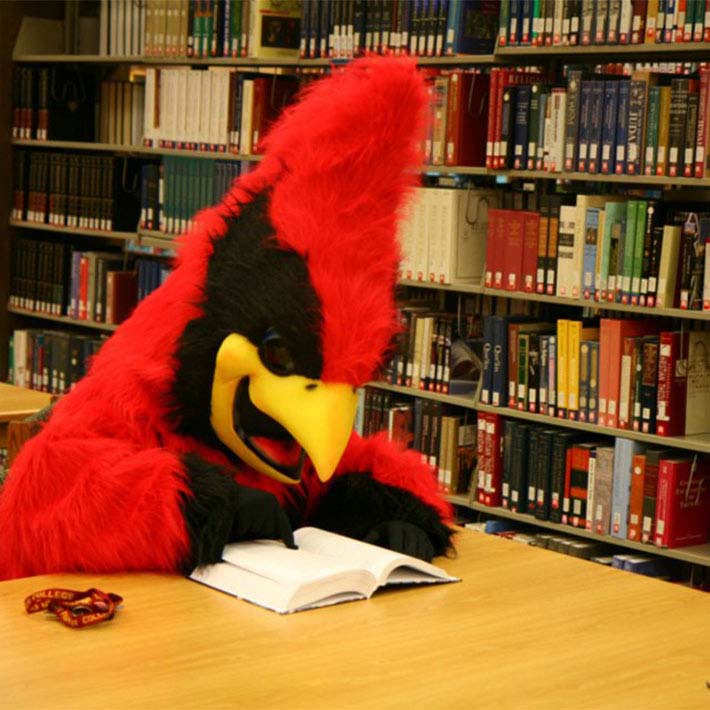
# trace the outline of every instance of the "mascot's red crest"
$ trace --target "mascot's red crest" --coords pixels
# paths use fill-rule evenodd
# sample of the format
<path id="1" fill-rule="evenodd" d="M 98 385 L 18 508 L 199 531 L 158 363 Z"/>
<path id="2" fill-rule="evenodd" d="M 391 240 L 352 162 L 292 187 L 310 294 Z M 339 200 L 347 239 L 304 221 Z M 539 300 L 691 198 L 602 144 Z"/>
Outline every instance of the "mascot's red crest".
<path id="1" fill-rule="evenodd" d="M 264 188 L 271 191 L 269 214 L 279 244 L 300 254 L 307 262 L 311 282 L 321 302 L 324 380 L 361 384 L 371 377 L 396 329 L 394 293 L 398 261 L 397 224 L 402 204 L 418 179 L 416 169 L 420 162 L 420 146 L 426 124 L 427 91 L 412 59 L 369 57 L 357 61 L 308 87 L 297 104 L 286 110 L 264 141 L 265 157 L 257 169 L 237 180 L 220 209 L 233 213 Z"/>

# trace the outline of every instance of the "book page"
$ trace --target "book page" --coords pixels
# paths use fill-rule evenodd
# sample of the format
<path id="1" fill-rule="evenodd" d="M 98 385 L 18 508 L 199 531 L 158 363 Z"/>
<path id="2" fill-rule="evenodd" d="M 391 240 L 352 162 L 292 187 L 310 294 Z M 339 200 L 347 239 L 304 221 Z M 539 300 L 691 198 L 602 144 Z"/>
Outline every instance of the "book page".
<path id="1" fill-rule="evenodd" d="M 359 567 L 370 571 L 381 585 L 389 583 L 414 583 L 448 581 L 456 580 L 438 567 L 419 559 L 323 530 L 305 526 L 295 531 L 294 540 L 300 549 L 333 560 L 334 564 L 343 561 L 350 569 Z M 396 575 L 390 575 L 397 568 L 399 568 Z"/>
<path id="2" fill-rule="evenodd" d="M 280 541 L 264 540 L 232 543 L 225 546 L 222 555 L 224 561 L 257 574 L 268 579 L 287 584 L 300 584 L 306 582 L 312 582 L 339 574 L 351 572 L 357 566 L 345 561 L 318 555 L 318 551 L 303 549 L 293 550 L 286 548 Z"/>

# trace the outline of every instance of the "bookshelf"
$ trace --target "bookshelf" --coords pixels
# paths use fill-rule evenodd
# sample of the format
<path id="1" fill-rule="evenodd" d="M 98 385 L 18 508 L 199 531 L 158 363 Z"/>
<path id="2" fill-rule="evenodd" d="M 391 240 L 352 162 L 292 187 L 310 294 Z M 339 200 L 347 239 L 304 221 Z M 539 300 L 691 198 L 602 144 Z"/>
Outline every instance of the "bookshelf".
<path id="1" fill-rule="evenodd" d="M 491 67 L 527 65 L 557 67 L 564 62 L 579 63 L 650 61 L 701 61 L 710 57 L 710 42 L 666 45 L 595 45 L 583 47 L 500 47 L 492 54 L 418 58 L 420 67 L 442 68 Z M 429 177 L 469 178 L 500 187 L 519 182 L 533 183 L 539 188 L 557 185 L 578 187 L 583 184 L 663 191 L 664 196 L 693 188 L 710 190 L 710 178 L 604 174 L 565 171 L 494 169 L 476 166 L 424 165 L 423 172 Z M 290 72 L 324 69 L 348 61 L 341 59 L 274 59 L 123 56 L 55 54 L 18 54 L 12 59 L 16 65 L 62 65 L 95 66 L 104 71 L 121 66 L 154 67 L 231 67 L 248 69 L 277 68 Z M 687 437 L 665 437 L 595 425 L 479 403 L 474 397 L 457 397 L 373 381 L 370 386 L 393 393 L 438 402 L 451 407 L 604 436 L 622 436 L 636 441 L 710 455 L 710 434 Z M 500 301 L 527 301 L 552 306 L 668 319 L 703 326 L 710 318 L 710 312 L 684 310 L 677 308 L 651 308 L 491 288 L 475 283 L 442 284 L 403 280 L 400 285 L 455 295 L 460 294 L 494 298 Z M 88 152 L 145 157 L 178 157 L 241 162 L 257 162 L 261 155 L 174 149 L 96 142 L 13 139 L 10 144 L 15 148 Z M 666 550 L 609 536 L 601 536 L 571 527 L 539 520 L 533 516 L 513 513 L 503 508 L 482 505 L 469 497 L 460 495 L 449 497 L 456 504 L 476 511 L 513 519 L 539 527 L 595 539 L 651 554 L 670 557 L 710 567 L 710 545 L 676 550 Z M 138 229 L 134 232 L 106 232 L 11 220 L 8 226 L 20 230 L 27 229 L 83 236 L 98 240 L 115 240 L 158 249 L 174 249 L 174 237 L 161 231 Z M 2 315 L 108 332 L 115 330 L 116 326 L 39 313 L 9 306 Z"/>

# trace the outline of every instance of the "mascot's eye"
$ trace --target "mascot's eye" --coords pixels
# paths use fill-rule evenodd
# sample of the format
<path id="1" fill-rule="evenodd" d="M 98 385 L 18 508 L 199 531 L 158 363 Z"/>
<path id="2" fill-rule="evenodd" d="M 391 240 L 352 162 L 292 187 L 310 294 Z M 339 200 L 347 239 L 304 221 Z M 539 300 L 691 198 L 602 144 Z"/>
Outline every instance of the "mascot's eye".
<path id="1" fill-rule="evenodd" d="M 292 374 L 295 369 L 295 364 L 290 350 L 282 337 L 273 329 L 269 329 L 266 334 L 259 348 L 259 355 L 264 365 L 274 374 L 283 376 Z"/>

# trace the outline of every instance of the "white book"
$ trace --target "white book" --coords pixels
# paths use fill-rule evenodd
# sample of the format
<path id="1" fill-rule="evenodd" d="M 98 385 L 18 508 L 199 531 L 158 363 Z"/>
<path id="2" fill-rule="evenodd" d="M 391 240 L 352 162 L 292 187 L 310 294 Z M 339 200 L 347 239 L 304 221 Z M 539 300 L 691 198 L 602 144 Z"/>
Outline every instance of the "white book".
<path id="1" fill-rule="evenodd" d="M 253 95 L 253 80 L 249 79 L 245 79 L 243 83 L 242 96 L 242 105 L 239 152 L 242 154 L 250 154 L 252 148 L 251 144 L 252 136 L 252 117 Z"/>
<path id="2" fill-rule="evenodd" d="M 191 100 L 192 100 L 188 93 L 188 78 L 191 71 L 188 69 L 177 73 L 176 87 L 177 91 L 176 104 L 176 120 L 175 133 L 176 147 L 180 146 L 185 147 L 184 145 L 187 139 L 187 118 L 188 106 Z"/>
<path id="3" fill-rule="evenodd" d="M 412 277 L 414 280 L 425 281 L 428 263 L 429 240 L 428 237 L 428 212 L 429 206 L 426 197 L 426 191 L 422 189 L 422 194 L 421 199 L 416 202 L 414 209 L 415 213 L 414 224 L 414 269 Z"/>
<path id="4" fill-rule="evenodd" d="M 209 72 L 202 72 L 197 72 L 200 76 L 202 87 L 200 94 L 200 112 L 199 135 L 199 146 L 203 151 L 208 148 L 210 133 L 210 114 L 212 107 L 212 77 Z"/>
<path id="5" fill-rule="evenodd" d="M 400 264 L 398 272 L 399 279 L 411 278 L 412 268 L 412 234 L 414 206 L 414 201 L 419 199 L 419 190 L 416 190 L 409 201 L 402 207 L 401 216 L 398 226 L 398 238 L 400 250 Z"/>
<path id="6" fill-rule="evenodd" d="M 557 273 L 556 296 L 571 297 L 575 283 L 575 270 L 579 275 L 580 267 L 575 268 L 574 260 L 576 248 L 577 231 L 576 227 L 577 213 L 577 206 L 562 205 L 560 209 L 557 252 Z"/>
<path id="7" fill-rule="evenodd" d="M 442 284 L 451 284 L 453 269 L 456 263 L 456 247 L 458 232 L 459 205 L 462 192 L 455 189 L 446 188 L 437 190 L 437 197 L 439 205 L 439 258 L 438 269 L 435 275 L 435 282 Z"/>
<path id="8" fill-rule="evenodd" d="M 200 107 L 202 103 L 202 76 L 204 72 L 192 70 L 187 73 L 187 95 L 191 98 L 187 103 L 186 130 L 185 140 L 191 145 L 199 146 L 200 140 Z"/>
<path id="9" fill-rule="evenodd" d="M 710 311 L 710 250 L 706 243 L 704 262 L 703 294 L 703 311 Z"/>
<path id="10" fill-rule="evenodd" d="M 149 0 L 140 0 L 139 19 L 138 52 L 138 56 L 144 56 L 145 54 L 146 16 L 147 18 L 147 4 Z"/>
<path id="11" fill-rule="evenodd" d="M 297 550 L 288 549 L 281 542 L 261 540 L 228 544 L 222 552 L 223 563 L 197 568 L 191 575 L 192 579 L 237 597 L 282 614 L 368 598 L 380 587 L 398 584 L 426 584 L 459 581 L 438 567 L 413 557 L 315 528 L 306 527 L 296 530 L 294 534 Z"/>
<path id="12" fill-rule="evenodd" d="M 710 409 L 710 331 L 690 331 L 688 342 L 687 381 L 685 436 L 710 432 L 710 421 L 707 416 Z"/>
<path id="13" fill-rule="evenodd" d="M 156 119 L 160 114 L 156 114 L 155 100 L 156 96 L 156 85 L 159 70 L 150 67 L 146 69 L 145 85 L 144 108 L 143 141 L 145 145 L 152 146 L 156 144 L 158 127 Z"/>
<path id="14" fill-rule="evenodd" d="M 14 385 L 21 387 L 26 387 L 30 384 L 27 380 L 27 371 L 26 367 L 28 330 L 14 330 Z"/>
<path id="15" fill-rule="evenodd" d="M 427 213 L 427 228 L 426 228 L 428 243 L 427 265 L 424 280 L 434 283 L 438 281 L 439 270 L 441 266 L 442 258 L 441 254 L 443 237 L 442 231 L 443 225 L 441 220 L 442 206 L 438 189 L 426 189 Z"/>

